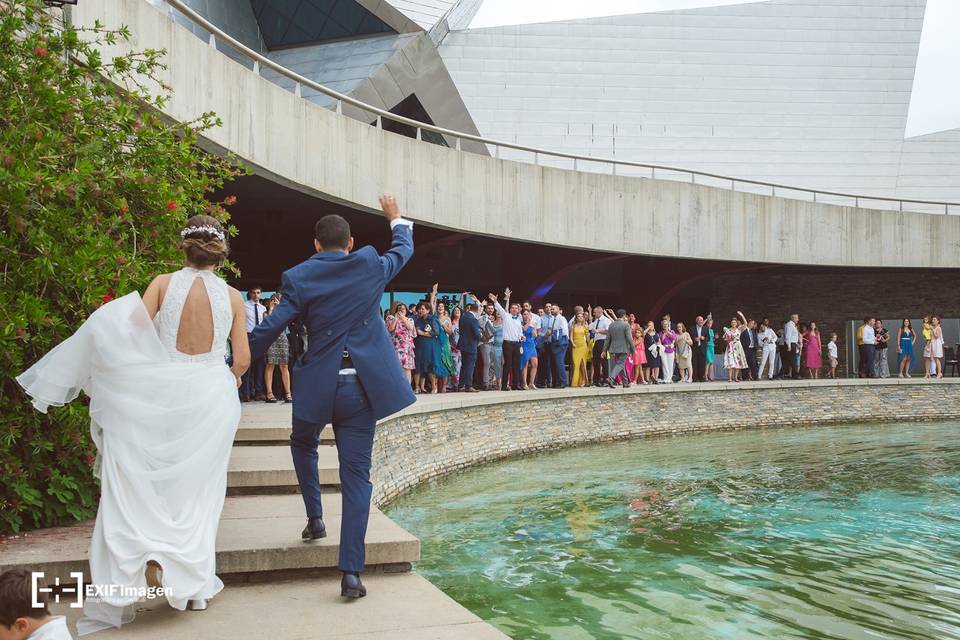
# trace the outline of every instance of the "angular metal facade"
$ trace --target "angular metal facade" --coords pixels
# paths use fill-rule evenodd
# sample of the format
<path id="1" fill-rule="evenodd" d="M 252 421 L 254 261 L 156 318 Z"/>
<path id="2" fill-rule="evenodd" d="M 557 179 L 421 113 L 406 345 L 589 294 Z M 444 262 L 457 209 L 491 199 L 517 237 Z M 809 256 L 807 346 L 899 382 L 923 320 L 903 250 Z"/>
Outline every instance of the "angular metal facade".
<path id="1" fill-rule="evenodd" d="M 854 193 L 936 200 L 960 201 L 960 129 L 904 141 L 903 137 L 924 13 L 925 0 L 776 0 L 753 4 L 449 32 L 439 51 L 483 136 L 551 149 L 696 169 L 725 175 Z M 503 157 L 525 157 L 505 150 Z"/>

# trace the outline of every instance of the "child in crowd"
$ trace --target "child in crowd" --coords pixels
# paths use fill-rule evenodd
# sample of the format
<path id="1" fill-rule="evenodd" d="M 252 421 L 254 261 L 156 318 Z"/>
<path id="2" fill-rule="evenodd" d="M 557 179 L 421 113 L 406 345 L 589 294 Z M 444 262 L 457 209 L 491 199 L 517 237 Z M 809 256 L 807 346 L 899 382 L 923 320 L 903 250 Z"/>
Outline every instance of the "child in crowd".
<path id="1" fill-rule="evenodd" d="M 829 369 L 828 377 L 835 379 L 837 378 L 836 371 L 838 364 L 838 350 L 836 342 L 838 338 L 838 336 L 835 332 L 830 335 L 830 340 L 827 345 L 830 371 Z"/>
<path id="2" fill-rule="evenodd" d="M 924 340 L 925 377 L 929 377 L 936 374 L 936 364 L 935 360 L 932 356 L 931 345 L 933 337 L 933 326 L 931 322 L 931 316 L 926 316 L 923 318 L 922 333 Z"/>
<path id="3" fill-rule="evenodd" d="M 65 615 L 54 616 L 50 614 L 45 593 L 38 591 L 36 600 L 41 606 L 33 607 L 33 580 L 31 572 L 24 569 L 13 569 L 0 575 L 0 640 L 73 640 L 68 630 Z"/>

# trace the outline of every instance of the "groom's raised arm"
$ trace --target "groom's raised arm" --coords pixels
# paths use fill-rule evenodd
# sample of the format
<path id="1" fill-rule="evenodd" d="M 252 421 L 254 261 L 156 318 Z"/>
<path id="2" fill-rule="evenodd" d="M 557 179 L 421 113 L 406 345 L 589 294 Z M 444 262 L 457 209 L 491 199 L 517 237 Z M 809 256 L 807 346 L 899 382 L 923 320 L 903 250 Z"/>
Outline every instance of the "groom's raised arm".
<path id="1" fill-rule="evenodd" d="M 299 318 L 300 312 L 300 299 L 296 288 L 288 274 L 284 273 L 281 280 L 281 301 L 274 309 L 249 335 L 249 346 L 252 360 L 256 360 L 264 355 L 270 346 L 291 322 Z"/>
<path id="2" fill-rule="evenodd" d="M 390 223 L 392 231 L 392 243 L 390 249 L 382 255 L 379 259 L 383 272 L 385 284 L 392 280 L 413 255 L 414 249 L 412 232 L 413 222 L 402 218 L 398 206 L 394 197 L 385 193 L 379 200 L 385 216 Z"/>

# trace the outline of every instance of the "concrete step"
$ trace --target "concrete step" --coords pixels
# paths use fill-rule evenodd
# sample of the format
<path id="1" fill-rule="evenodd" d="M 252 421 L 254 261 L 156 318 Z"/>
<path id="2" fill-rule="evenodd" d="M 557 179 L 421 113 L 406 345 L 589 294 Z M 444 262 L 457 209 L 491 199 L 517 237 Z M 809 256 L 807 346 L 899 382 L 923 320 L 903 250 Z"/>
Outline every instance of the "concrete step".
<path id="1" fill-rule="evenodd" d="M 265 584 L 229 585 L 210 602 L 207 610 L 200 612 L 173 610 L 163 598 L 145 601 L 137 606 L 136 620 L 122 628 L 98 632 L 97 639 L 168 640 L 182 638 L 203 638 L 207 640 L 235 640 L 239 638 L 267 637 L 285 640 L 304 640 L 321 637 L 330 640 L 502 640 L 509 638 L 458 604 L 416 573 L 368 573 L 362 578 L 368 589 L 368 597 L 346 602 L 339 594 L 339 574 L 331 574 L 307 580 L 294 580 Z M 83 612 L 70 608 L 65 601 L 51 607 L 53 613 L 67 616 L 70 629 L 75 633 L 75 623 Z"/>
<path id="2" fill-rule="evenodd" d="M 294 491 L 298 485 L 289 445 L 272 445 L 268 446 L 233 446 L 228 469 L 228 489 L 231 494 L 238 490 L 265 489 Z M 335 447 L 319 447 L 319 460 L 320 480 L 322 487 L 335 488 L 340 486 L 337 452 Z"/>
<path id="3" fill-rule="evenodd" d="M 299 570 L 337 567 L 341 517 L 341 494 L 324 495 L 324 520 L 328 534 L 326 538 L 304 543 L 299 535 L 306 523 L 302 498 L 298 495 L 254 496 L 226 497 L 216 543 L 217 573 L 226 581 L 249 580 L 259 573 L 274 577 L 279 572 L 295 573 Z M 13 567 L 24 567 L 32 571 L 43 571 L 50 584 L 58 576 L 64 584 L 76 582 L 68 575 L 72 571 L 82 571 L 89 577 L 87 562 L 89 544 L 94 522 L 90 520 L 75 526 L 40 530 L 8 540 L 0 547 L 0 573 Z M 368 565 L 401 565 L 417 561 L 420 553 L 419 541 L 375 508 L 371 508 L 366 540 L 366 561 Z"/>
<path id="4" fill-rule="evenodd" d="M 289 443 L 292 420 L 292 404 L 268 404 L 261 402 L 250 402 L 243 404 L 242 416 L 235 439 L 236 444 L 281 443 L 285 444 Z M 334 437 L 332 427 L 328 425 L 321 433 L 321 444 L 328 445 L 334 444 Z"/>
<path id="5" fill-rule="evenodd" d="M 265 418 L 255 420 L 243 418 L 240 423 L 235 436 L 234 444 L 242 446 L 247 445 L 288 445 L 291 432 L 290 422 Z M 332 427 L 329 425 L 322 430 L 320 437 L 320 445 L 329 446 L 335 445 L 335 441 Z"/>

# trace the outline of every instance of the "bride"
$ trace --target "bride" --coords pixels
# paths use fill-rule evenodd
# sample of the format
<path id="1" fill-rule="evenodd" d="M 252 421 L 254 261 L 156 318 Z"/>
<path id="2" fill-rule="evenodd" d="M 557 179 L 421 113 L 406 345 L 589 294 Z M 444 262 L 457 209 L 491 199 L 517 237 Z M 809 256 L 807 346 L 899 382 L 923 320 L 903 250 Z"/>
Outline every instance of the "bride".
<path id="1" fill-rule="evenodd" d="M 169 604 L 176 609 L 201 609 L 224 585 L 215 574 L 215 539 L 226 492 L 227 464 L 241 412 L 236 388 L 250 361 L 242 297 L 213 272 L 227 256 L 227 240 L 221 224 L 211 216 L 193 216 L 180 234 L 187 265 L 182 270 L 157 276 L 141 297 L 136 291 L 103 305 L 72 335 L 17 378 L 39 411 L 72 401 L 82 389 L 90 398 L 91 434 L 99 452 L 93 470 L 101 482 L 101 498 L 89 552 L 90 575 L 85 580 L 91 585 L 124 587 L 128 593 L 88 595 L 77 631 L 82 635 L 131 621 L 137 596 L 128 592 L 163 586 Z M 233 369 L 225 364 L 228 337 L 232 345 Z"/>

